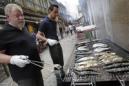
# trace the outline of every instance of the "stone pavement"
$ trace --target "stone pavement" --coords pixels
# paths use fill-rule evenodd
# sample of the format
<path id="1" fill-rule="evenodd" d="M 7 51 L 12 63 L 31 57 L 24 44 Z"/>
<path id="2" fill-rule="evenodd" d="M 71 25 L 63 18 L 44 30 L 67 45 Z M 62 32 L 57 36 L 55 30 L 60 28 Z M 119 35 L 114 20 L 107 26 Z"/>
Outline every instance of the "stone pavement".
<path id="1" fill-rule="evenodd" d="M 42 71 L 43 76 L 44 80 L 44 82 L 45 86 L 57 86 L 56 83 L 56 78 L 53 71 L 53 67 L 51 66 L 53 66 L 53 62 L 52 61 L 49 53 L 49 49 L 47 47 L 40 55 L 42 60 L 45 61 L 46 65 L 45 63 L 44 68 Z M 63 51 L 64 59 L 64 69 L 66 73 L 67 71 L 67 69 L 69 65 L 71 60 L 72 60 L 72 56 L 71 56 L 73 52 L 74 46 L 76 42 L 76 35 L 72 35 L 72 37 L 70 34 L 69 36 L 65 36 L 65 38 L 60 41 Z M 18 86 L 11 80 L 13 79 L 9 78 L 4 81 L 2 82 L 4 83 L 0 83 L 0 86 Z"/>

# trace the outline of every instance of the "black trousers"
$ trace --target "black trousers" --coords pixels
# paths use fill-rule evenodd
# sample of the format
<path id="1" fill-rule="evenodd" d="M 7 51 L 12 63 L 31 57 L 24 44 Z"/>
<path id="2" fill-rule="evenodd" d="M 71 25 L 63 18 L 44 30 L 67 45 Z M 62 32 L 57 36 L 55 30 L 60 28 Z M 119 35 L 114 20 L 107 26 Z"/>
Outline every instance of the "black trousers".
<path id="1" fill-rule="evenodd" d="M 65 75 L 65 73 L 63 69 L 64 64 L 63 53 L 61 45 L 59 43 L 53 46 L 49 46 L 49 50 L 54 64 L 59 64 L 63 67 L 60 69 L 60 73 L 59 74 L 59 70 L 55 70 L 55 73 L 57 81 L 57 86 L 63 86 L 62 78 L 63 79 Z M 61 73 L 61 77 L 60 75 Z M 56 73 L 56 71 L 57 71 L 57 72 Z"/>
<path id="2" fill-rule="evenodd" d="M 18 82 L 15 82 L 19 85 L 17 86 L 44 86 L 42 75 L 40 70 L 39 72 L 38 72 L 33 75 L 35 77 L 22 80 L 18 80 Z"/>
<path id="3" fill-rule="evenodd" d="M 49 46 L 50 56 L 51 54 L 52 59 L 54 64 L 60 64 L 63 68 L 64 64 L 63 55 L 62 48 L 59 42 L 58 44 L 57 44 L 53 46 Z"/>

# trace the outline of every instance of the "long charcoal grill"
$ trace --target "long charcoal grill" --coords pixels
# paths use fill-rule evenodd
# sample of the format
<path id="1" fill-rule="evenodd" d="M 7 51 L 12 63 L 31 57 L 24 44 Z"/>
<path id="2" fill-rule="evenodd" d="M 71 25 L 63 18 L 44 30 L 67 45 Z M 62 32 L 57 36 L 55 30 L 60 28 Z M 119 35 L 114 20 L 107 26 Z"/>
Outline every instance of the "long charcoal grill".
<path id="1" fill-rule="evenodd" d="M 126 86 L 126 82 L 127 84 L 129 81 L 129 71 L 119 72 L 121 71 L 117 72 L 111 72 L 104 68 L 105 67 L 106 67 L 105 65 L 101 65 L 97 67 L 93 68 L 93 70 L 95 70 L 97 74 L 88 74 L 80 75 L 76 73 L 74 69 L 75 69 L 73 64 L 69 69 L 69 71 L 64 79 L 64 82 L 70 82 L 70 85 L 65 85 L 68 86 Z M 126 60 L 129 54 L 125 53 L 126 52 L 119 50 L 121 49 L 117 48 L 119 47 L 113 44 L 109 41 L 106 41 L 106 43 L 112 47 L 111 50 L 114 51 L 119 52 L 117 53 L 123 57 L 125 57 Z M 84 56 L 90 55 L 90 53 L 86 54 L 86 52 L 84 55 L 84 51 L 80 53 L 76 53 L 77 51 L 74 53 L 76 54 L 73 63 L 76 63 L 76 60 L 83 57 Z M 87 45 L 85 46 L 91 47 L 88 49 L 92 49 L 91 46 L 92 46 L 91 44 L 98 42 L 103 42 L 101 41 L 92 41 L 94 42 L 90 43 L 89 42 L 85 44 L 85 43 L 77 45 L 75 46 L 77 47 Z M 102 85 L 96 85 L 96 83 L 106 83 Z M 109 81 L 111 83 L 115 83 L 113 84 L 117 83 L 115 84 L 117 85 L 109 84 Z M 82 72 L 86 72 L 84 71 L 79 71 Z M 127 65 L 126 68 L 128 67 Z M 122 68 L 121 66 L 120 68 Z M 104 42 L 105 44 L 105 41 Z M 92 56 L 92 53 L 91 54 Z"/>
<path id="2" fill-rule="evenodd" d="M 96 86 L 96 83 L 99 82 L 104 82 L 115 81 L 119 81 L 119 86 L 126 86 L 125 83 L 125 82 L 129 81 L 129 72 L 125 72 L 121 73 L 121 72 L 116 73 L 118 72 L 114 73 L 108 72 L 101 67 L 97 68 L 96 67 L 96 72 L 98 70 L 99 71 L 98 74 L 94 75 L 96 74 L 92 75 L 93 74 L 89 75 L 91 74 L 80 75 L 75 73 L 74 69 L 70 68 L 72 69 L 70 70 L 68 76 L 67 74 L 67 78 L 64 79 L 67 81 L 71 81 L 71 86 Z M 107 86 L 109 85 L 104 85 Z M 112 86 L 111 84 L 110 86 Z"/>

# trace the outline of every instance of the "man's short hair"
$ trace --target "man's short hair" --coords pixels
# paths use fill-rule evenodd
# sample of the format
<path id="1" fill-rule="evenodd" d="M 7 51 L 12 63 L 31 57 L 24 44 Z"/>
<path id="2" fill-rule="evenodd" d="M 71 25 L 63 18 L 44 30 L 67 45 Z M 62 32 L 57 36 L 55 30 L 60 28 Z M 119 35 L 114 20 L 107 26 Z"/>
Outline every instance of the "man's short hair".
<path id="1" fill-rule="evenodd" d="M 50 7 L 48 9 L 49 13 L 51 11 L 53 11 L 54 7 L 59 8 L 58 6 L 59 5 L 54 4 L 50 5 Z"/>
<path id="2" fill-rule="evenodd" d="M 12 3 L 10 3 L 6 5 L 4 9 L 5 15 L 8 16 L 12 10 L 12 9 L 16 9 L 22 12 L 23 12 L 22 8 L 16 4 Z"/>

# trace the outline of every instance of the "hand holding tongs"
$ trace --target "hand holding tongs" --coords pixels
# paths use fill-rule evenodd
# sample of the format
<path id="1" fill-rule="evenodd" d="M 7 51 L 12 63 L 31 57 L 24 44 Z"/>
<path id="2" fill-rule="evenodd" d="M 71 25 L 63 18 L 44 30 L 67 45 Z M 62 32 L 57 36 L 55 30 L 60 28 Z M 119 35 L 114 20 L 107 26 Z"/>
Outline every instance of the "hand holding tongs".
<path id="1" fill-rule="evenodd" d="M 34 65 L 38 67 L 42 68 L 44 67 L 38 64 L 40 64 L 44 65 L 45 64 L 49 66 L 54 68 L 61 69 L 62 67 L 58 64 L 53 64 L 45 63 L 44 61 L 40 61 L 30 60 L 28 59 L 29 62 Z"/>

